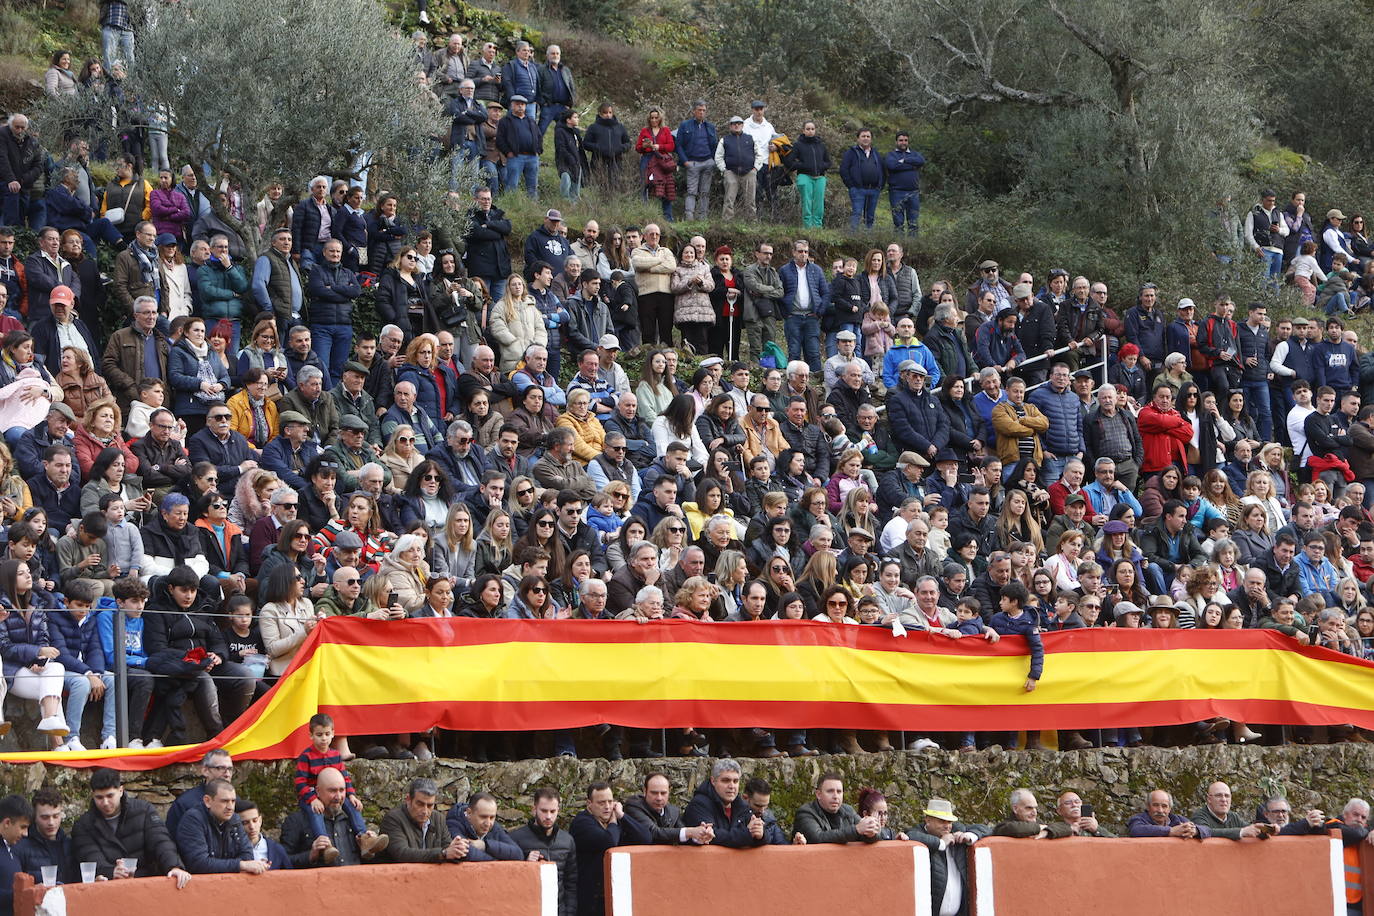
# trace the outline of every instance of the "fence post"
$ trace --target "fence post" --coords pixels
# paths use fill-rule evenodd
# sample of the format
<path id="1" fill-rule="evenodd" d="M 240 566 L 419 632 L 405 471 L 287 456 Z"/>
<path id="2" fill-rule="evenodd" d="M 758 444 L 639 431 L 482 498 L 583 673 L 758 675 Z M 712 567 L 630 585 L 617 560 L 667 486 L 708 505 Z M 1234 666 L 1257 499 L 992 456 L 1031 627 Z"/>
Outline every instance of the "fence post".
<path id="1" fill-rule="evenodd" d="M 129 746 L 128 726 L 129 722 L 128 709 L 126 631 L 124 610 L 116 606 L 114 613 L 112 649 L 115 655 L 114 678 L 116 721 L 116 743 L 118 747 L 125 748 Z"/>

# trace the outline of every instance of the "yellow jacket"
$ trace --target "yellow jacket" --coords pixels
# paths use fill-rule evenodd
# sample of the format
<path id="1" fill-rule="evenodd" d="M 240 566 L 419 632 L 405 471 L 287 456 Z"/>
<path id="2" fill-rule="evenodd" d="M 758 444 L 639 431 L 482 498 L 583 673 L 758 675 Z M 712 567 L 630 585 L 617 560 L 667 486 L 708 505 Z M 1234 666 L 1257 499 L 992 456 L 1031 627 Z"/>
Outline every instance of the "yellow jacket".
<path id="1" fill-rule="evenodd" d="M 227 404 L 231 411 L 230 427 L 251 441 L 253 426 L 252 414 L 246 390 L 241 390 L 228 399 Z M 266 397 L 264 409 L 269 434 L 267 442 L 269 442 L 279 434 L 279 414 L 276 402 Z"/>
<path id="2" fill-rule="evenodd" d="M 565 427 L 573 430 L 575 436 L 573 446 L 573 456 L 585 466 L 604 450 L 605 430 L 590 410 L 584 420 L 579 420 L 569 413 L 561 414 L 555 424 L 556 427 Z"/>

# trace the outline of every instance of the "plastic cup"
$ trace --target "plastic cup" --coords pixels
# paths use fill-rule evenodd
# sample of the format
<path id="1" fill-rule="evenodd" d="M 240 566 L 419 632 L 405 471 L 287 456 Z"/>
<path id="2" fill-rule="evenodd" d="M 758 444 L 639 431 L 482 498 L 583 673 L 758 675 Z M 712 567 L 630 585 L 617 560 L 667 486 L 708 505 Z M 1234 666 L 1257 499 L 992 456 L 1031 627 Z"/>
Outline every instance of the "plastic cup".
<path id="1" fill-rule="evenodd" d="M 57 885 L 58 868 L 56 865 L 46 865 L 41 867 L 41 876 L 43 885 L 49 887 L 53 887 Z"/>
<path id="2" fill-rule="evenodd" d="M 131 876 L 136 873 L 138 862 L 138 858 L 127 857 L 120 860 L 125 868 L 130 874 Z"/>
<path id="3" fill-rule="evenodd" d="M 81 862 L 80 868 L 82 883 L 95 883 L 97 864 L 94 862 Z"/>

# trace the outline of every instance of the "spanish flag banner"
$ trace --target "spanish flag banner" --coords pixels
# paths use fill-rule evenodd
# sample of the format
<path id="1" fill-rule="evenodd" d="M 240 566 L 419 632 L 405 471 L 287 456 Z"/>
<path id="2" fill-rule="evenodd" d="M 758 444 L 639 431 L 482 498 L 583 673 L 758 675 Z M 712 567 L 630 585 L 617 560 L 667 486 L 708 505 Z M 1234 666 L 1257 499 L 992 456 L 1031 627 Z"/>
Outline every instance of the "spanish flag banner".
<path id="1" fill-rule="evenodd" d="M 1277 632 L 1092 629 L 1045 634 L 1045 670 L 1036 690 L 1024 691 L 1029 661 L 1026 640 L 1012 636 L 992 645 L 977 637 L 954 639 L 916 631 L 897 638 L 886 628 L 801 621 L 746 623 L 551 621 L 435 619 L 386 622 L 332 616 L 315 628 L 278 684 L 213 742 L 160 749 L 3 754 L 0 761 L 139 770 L 197 760 L 208 748 L 223 746 L 239 759 L 291 758 L 308 744 L 307 721 L 316 711 L 332 714 L 340 734 L 384 734 L 442 728 L 484 731 L 541 730 L 611 723 L 641 728 L 698 727 L 832 728 L 922 731 L 1012 731 L 1028 729 L 1083 729 L 1180 724 L 1221 716 L 1249 723 L 1374 725 L 1374 664 L 1323 649 L 1303 647 Z"/>

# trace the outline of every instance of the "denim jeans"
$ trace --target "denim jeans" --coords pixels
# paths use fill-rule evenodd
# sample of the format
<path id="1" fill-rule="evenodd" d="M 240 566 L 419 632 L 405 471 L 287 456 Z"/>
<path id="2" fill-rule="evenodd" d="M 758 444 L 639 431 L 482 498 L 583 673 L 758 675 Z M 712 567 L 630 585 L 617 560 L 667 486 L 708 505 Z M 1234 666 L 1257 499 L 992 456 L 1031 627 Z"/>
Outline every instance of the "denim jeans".
<path id="1" fill-rule="evenodd" d="M 554 103 L 543 107 L 538 113 L 537 122 L 541 136 L 545 134 L 550 124 L 561 120 L 570 109 L 562 104 Z"/>
<path id="2" fill-rule="evenodd" d="M 850 229 L 859 229 L 861 215 L 863 220 L 865 228 L 873 229 L 876 213 L 876 208 L 880 193 L 879 189 L 848 188 L 851 205 Z"/>
<path id="3" fill-rule="evenodd" d="M 560 194 L 563 198 L 576 201 L 580 195 L 581 185 L 580 180 L 574 180 L 568 172 L 560 172 Z"/>
<path id="4" fill-rule="evenodd" d="M 28 226 L 36 231 L 46 224 L 46 205 L 42 197 L 32 197 L 28 189 L 22 189 L 17 194 L 6 191 L 0 191 L 0 225 L 15 227 Z"/>
<path id="5" fill-rule="evenodd" d="M 309 802 L 303 800 L 298 803 L 314 836 L 316 837 L 329 835 L 321 815 L 316 813 L 312 810 Z M 346 797 L 342 807 L 347 816 L 355 835 L 365 834 L 367 828 L 361 813 Z"/>
<path id="6" fill-rule="evenodd" d="M 1283 256 L 1282 252 L 1262 249 L 1261 253 L 1266 264 L 1267 274 L 1270 284 L 1277 287 L 1278 283 L 1278 277 L 1282 275 Z"/>
<path id="7" fill-rule="evenodd" d="M 538 198 L 537 188 L 539 164 L 539 157 L 532 154 L 515 155 L 507 162 L 504 180 L 504 186 L 507 191 L 514 190 L 520 183 L 523 177 L 526 193 L 533 198 Z"/>
<path id="8" fill-rule="evenodd" d="M 132 30 L 121 29 L 102 26 L 101 35 L 103 62 L 106 72 L 110 71 L 114 62 L 118 61 L 124 63 L 127 69 L 134 63 L 134 34 Z"/>
<path id="9" fill-rule="evenodd" d="M 332 325 L 316 324 L 311 326 L 313 349 L 327 370 L 329 378 L 325 380 L 327 385 L 341 379 L 343 366 L 348 359 L 353 340 L 353 329 L 351 325 Z"/>
<path id="10" fill-rule="evenodd" d="M 1244 392 L 1249 412 L 1254 419 L 1263 442 L 1271 441 L 1273 433 L 1273 420 L 1270 397 L 1270 389 L 1267 379 L 1256 381 L 1242 381 L 1241 386 Z"/>
<path id="11" fill-rule="evenodd" d="M 492 302 L 499 302 L 504 292 L 508 277 L 496 277 L 480 276 L 488 288 L 488 295 Z"/>
<path id="12" fill-rule="evenodd" d="M 687 161 L 684 166 L 686 178 L 685 219 L 705 219 L 709 213 L 709 199 L 715 172 L 714 159 Z"/>
<path id="13" fill-rule="evenodd" d="M 484 159 L 479 162 L 479 168 L 483 181 L 495 197 L 502 191 L 503 186 L 502 181 L 503 177 L 495 162 Z"/>
<path id="14" fill-rule="evenodd" d="M 814 314 L 790 315 L 786 318 L 784 328 L 787 345 L 789 361 L 805 359 L 813 372 L 820 370 L 822 362 L 819 351 L 819 342 L 820 334 L 818 317 Z"/>
<path id="15" fill-rule="evenodd" d="M 1062 477 L 1063 470 L 1069 458 L 1065 457 L 1057 457 L 1055 458 L 1046 458 L 1043 463 L 1041 470 L 1042 477 L 1041 486 L 1047 487 Z"/>
<path id="16" fill-rule="evenodd" d="M 893 223 L 896 230 L 915 237 L 918 232 L 920 209 L 920 190 L 890 190 L 889 195 Z"/>
<path id="17" fill-rule="evenodd" d="M 858 324 L 844 324 L 832 331 L 827 331 L 825 335 L 825 353 L 826 359 L 838 353 L 838 344 L 837 335 L 842 331 L 847 330 L 853 333 L 862 340 L 860 336 L 861 326 Z M 861 342 L 859 348 L 862 349 Z"/>
<path id="18" fill-rule="evenodd" d="M 79 674 L 69 670 L 64 673 L 64 687 L 67 693 L 66 718 L 70 737 L 79 737 L 81 722 L 91 689 L 90 681 L 85 674 Z"/>

